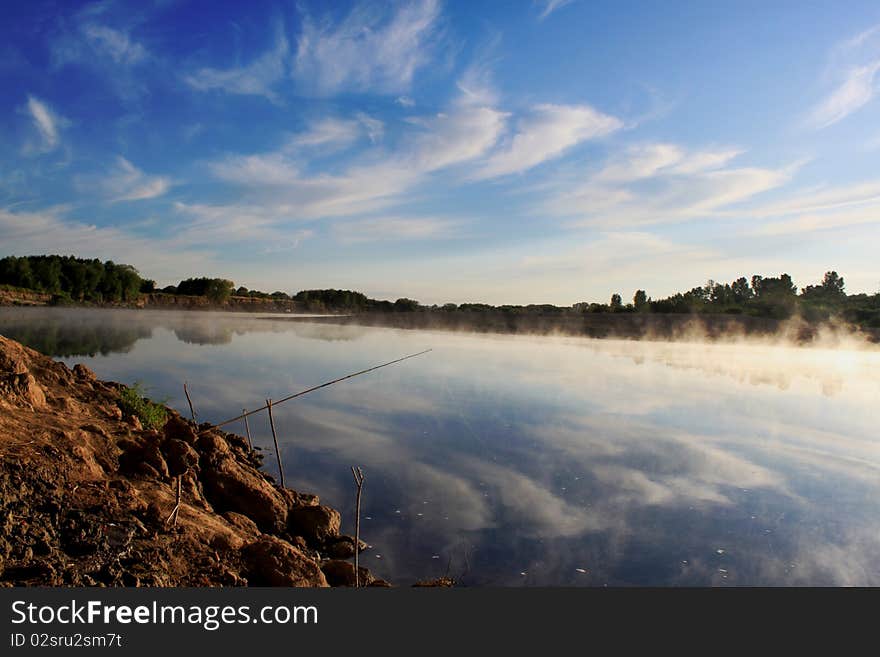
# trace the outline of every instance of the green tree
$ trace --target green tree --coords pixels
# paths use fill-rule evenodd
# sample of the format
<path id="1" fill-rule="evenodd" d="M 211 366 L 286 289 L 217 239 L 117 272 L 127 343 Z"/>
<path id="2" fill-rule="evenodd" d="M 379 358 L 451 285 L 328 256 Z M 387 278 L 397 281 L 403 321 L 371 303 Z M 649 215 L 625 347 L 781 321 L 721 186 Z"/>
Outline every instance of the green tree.
<path id="1" fill-rule="evenodd" d="M 648 309 L 649 303 L 647 295 L 645 291 L 640 289 L 635 292 L 633 299 L 633 305 L 636 310 L 637 311 L 641 312 Z"/>

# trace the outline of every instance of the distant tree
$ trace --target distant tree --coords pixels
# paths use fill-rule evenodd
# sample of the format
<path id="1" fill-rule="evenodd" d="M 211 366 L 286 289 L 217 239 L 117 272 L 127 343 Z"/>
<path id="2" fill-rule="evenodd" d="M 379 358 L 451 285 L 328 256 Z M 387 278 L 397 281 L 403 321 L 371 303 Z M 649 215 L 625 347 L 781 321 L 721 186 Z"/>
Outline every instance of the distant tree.
<path id="1" fill-rule="evenodd" d="M 634 295 L 633 300 L 633 305 L 635 309 L 640 312 L 648 308 L 648 298 L 646 292 L 643 290 L 637 290 Z"/>
<path id="2" fill-rule="evenodd" d="M 415 311 L 419 309 L 419 302 L 411 299 L 405 298 L 398 298 L 394 303 L 394 310 L 397 312 L 411 312 Z"/>
<path id="3" fill-rule="evenodd" d="M 244 287 L 245 286 L 241 286 L 236 289 L 235 294 L 237 296 L 248 296 L 249 292 L 248 288 Z"/>
<path id="4" fill-rule="evenodd" d="M 830 271 L 825 273 L 822 284 L 822 286 L 829 295 L 836 296 L 845 296 L 844 287 L 845 289 L 845 283 L 843 278 L 838 275 L 836 271 Z"/>
<path id="5" fill-rule="evenodd" d="M 156 288 L 155 285 L 155 281 L 150 279 L 146 279 L 141 282 L 140 291 L 142 293 L 150 293 L 154 292 Z"/>
<path id="6" fill-rule="evenodd" d="M 58 255 L 39 255 L 41 256 L 11 257 L 0 259 L 0 283 L 26 288 L 64 298 L 80 301 L 129 301 L 139 296 L 144 281 L 134 267 L 109 261 L 103 263 L 96 259 L 90 260 Z"/>
<path id="7" fill-rule="evenodd" d="M 612 312 L 616 312 L 622 309 L 622 299 L 621 294 L 615 293 L 611 296 L 610 304 L 609 304 Z"/>
<path id="8" fill-rule="evenodd" d="M 204 296 L 214 303 L 220 304 L 225 302 L 230 298 L 235 287 L 233 282 L 227 279 L 199 277 L 201 278 L 192 278 L 181 281 L 177 287 L 177 294 L 192 296 Z"/>
<path id="9" fill-rule="evenodd" d="M 745 277 L 740 277 L 731 283 L 731 289 L 734 301 L 737 303 L 744 303 L 752 297 L 752 291 Z"/>

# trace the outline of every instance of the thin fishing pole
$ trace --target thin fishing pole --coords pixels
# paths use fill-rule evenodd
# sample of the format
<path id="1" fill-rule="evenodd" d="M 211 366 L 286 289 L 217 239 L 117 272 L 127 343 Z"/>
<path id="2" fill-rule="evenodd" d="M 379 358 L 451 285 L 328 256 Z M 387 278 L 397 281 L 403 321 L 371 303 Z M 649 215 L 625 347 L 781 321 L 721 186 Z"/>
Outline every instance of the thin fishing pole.
<path id="1" fill-rule="evenodd" d="M 351 378 L 377 370 L 432 351 L 432 349 L 425 349 L 427 350 L 412 354 L 375 366 L 338 378 L 290 395 L 278 401 L 271 402 L 273 407 L 285 402 L 317 390 Z M 214 425 L 199 432 L 199 435 L 234 422 L 238 421 L 268 408 L 268 404 L 260 407 Z"/>

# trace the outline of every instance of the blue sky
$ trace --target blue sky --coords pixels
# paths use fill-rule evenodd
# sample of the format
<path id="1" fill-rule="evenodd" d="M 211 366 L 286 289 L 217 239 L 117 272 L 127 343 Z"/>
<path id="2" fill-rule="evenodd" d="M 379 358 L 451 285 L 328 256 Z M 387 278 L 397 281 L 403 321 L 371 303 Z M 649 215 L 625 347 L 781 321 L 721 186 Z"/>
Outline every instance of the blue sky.
<path id="1" fill-rule="evenodd" d="M 381 298 L 409 296 L 424 302 L 570 303 L 644 290 L 656 298 L 712 280 L 787 272 L 803 287 L 833 267 L 846 278 L 848 292 L 876 292 L 880 287 L 880 9 L 876 2 L 589 2 L 582 0 L 356 2 L 220 1 L 155 0 L 151 2 L 7 3 L 0 22 L 0 254 L 58 253 L 129 262 L 163 285 L 194 275 L 219 275 L 260 290 L 348 287 Z"/>

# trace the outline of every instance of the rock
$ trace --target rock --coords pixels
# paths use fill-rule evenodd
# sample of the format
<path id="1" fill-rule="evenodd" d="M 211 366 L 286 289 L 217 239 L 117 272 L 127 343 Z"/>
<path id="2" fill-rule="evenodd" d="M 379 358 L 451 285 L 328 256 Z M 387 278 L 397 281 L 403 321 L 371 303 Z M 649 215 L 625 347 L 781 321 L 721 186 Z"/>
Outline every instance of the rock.
<path id="1" fill-rule="evenodd" d="M 197 440 L 197 435 L 190 423 L 177 415 L 171 415 L 164 426 L 164 435 L 167 440 L 180 440 L 194 446 Z"/>
<path id="2" fill-rule="evenodd" d="M 229 446 L 223 437 L 216 433 L 212 432 L 198 436 L 196 443 L 197 448 L 201 453 L 211 454 L 215 453 L 226 454 L 230 452 Z"/>
<path id="3" fill-rule="evenodd" d="M 291 545 L 271 536 L 264 536 L 240 550 L 246 566 L 249 584 L 254 585 L 275 586 L 328 587 L 327 579 L 318 564 Z"/>
<path id="4" fill-rule="evenodd" d="M 170 474 L 167 464 L 157 446 L 153 444 L 143 444 L 131 439 L 123 439 L 117 444 L 123 451 L 119 458 L 120 471 L 125 473 L 149 475 L 151 470 L 164 479 L 168 479 Z M 149 471 L 142 466 L 149 466 Z"/>
<path id="5" fill-rule="evenodd" d="M 28 366 L 29 359 L 24 347 L 20 344 L 0 336 L 0 372 L 10 374 L 23 374 L 28 372 Z"/>
<path id="6" fill-rule="evenodd" d="M 164 442 L 162 450 L 171 476 L 181 475 L 187 472 L 190 468 L 194 468 L 198 467 L 199 461 L 199 455 L 191 445 L 179 439 L 171 439 Z"/>
<path id="7" fill-rule="evenodd" d="M 99 405 L 98 407 L 100 411 L 110 419 L 117 420 L 122 420 L 122 413 L 121 409 L 117 406 L 113 405 Z"/>
<path id="8" fill-rule="evenodd" d="M 334 559 L 347 559 L 355 556 L 355 539 L 350 536 L 341 536 L 337 539 L 328 541 L 325 545 L 323 550 L 326 555 Z M 359 541 L 359 551 L 362 552 L 367 549 L 367 544 L 363 541 Z"/>
<path id="9" fill-rule="evenodd" d="M 79 363 L 73 367 L 73 372 L 76 378 L 82 380 L 91 382 L 96 380 L 97 378 L 96 374 L 89 368 L 83 364 Z"/>
<path id="10" fill-rule="evenodd" d="M 226 519 L 229 524 L 238 529 L 250 534 L 257 535 L 260 533 L 256 524 L 248 517 L 236 512 L 229 511 L 221 515 Z"/>
<path id="11" fill-rule="evenodd" d="M 45 393 L 32 374 L 25 372 L 11 375 L 9 379 L 10 388 L 15 395 L 35 409 L 43 409 L 47 407 L 47 402 Z"/>
<path id="12" fill-rule="evenodd" d="M 315 506 L 304 506 L 290 508 L 288 515 L 288 530 L 293 535 L 303 536 L 309 543 L 317 545 L 324 544 L 329 539 L 338 537 L 341 520 L 339 512 L 329 507 L 322 505 Z"/>
<path id="13" fill-rule="evenodd" d="M 298 505 L 303 506 L 316 506 L 320 504 L 320 500 L 318 496 L 314 494 L 306 493 L 296 493 L 297 497 L 297 501 Z"/>
<path id="14" fill-rule="evenodd" d="M 225 441 L 220 440 L 226 447 L 225 451 L 221 448 L 203 454 L 200 461 L 201 475 L 205 496 L 212 506 L 219 511 L 235 511 L 252 519 L 262 532 L 279 533 L 286 528 L 288 511 L 286 499 L 278 489 L 261 477 L 257 471 L 245 467 L 231 455 Z M 199 444 L 201 447 L 205 438 L 219 438 L 210 435 L 200 438 Z"/>
<path id="15" fill-rule="evenodd" d="M 356 583 L 355 580 L 355 569 L 353 564 L 347 561 L 337 560 L 329 560 L 321 564 L 321 568 L 328 583 L 332 587 L 354 587 Z M 375 579 L 367 568 L 358 567 L 359 579 L 360 586 L 369 586 Z"/>
<path id="16" fill-rule="evenodd" d="M 139 418 L 135 415 L 131 415 L 126 418 L 126 423 L 134 429 L 134 430 L 139 431 L 143 429 L 142 423 Z"/>

